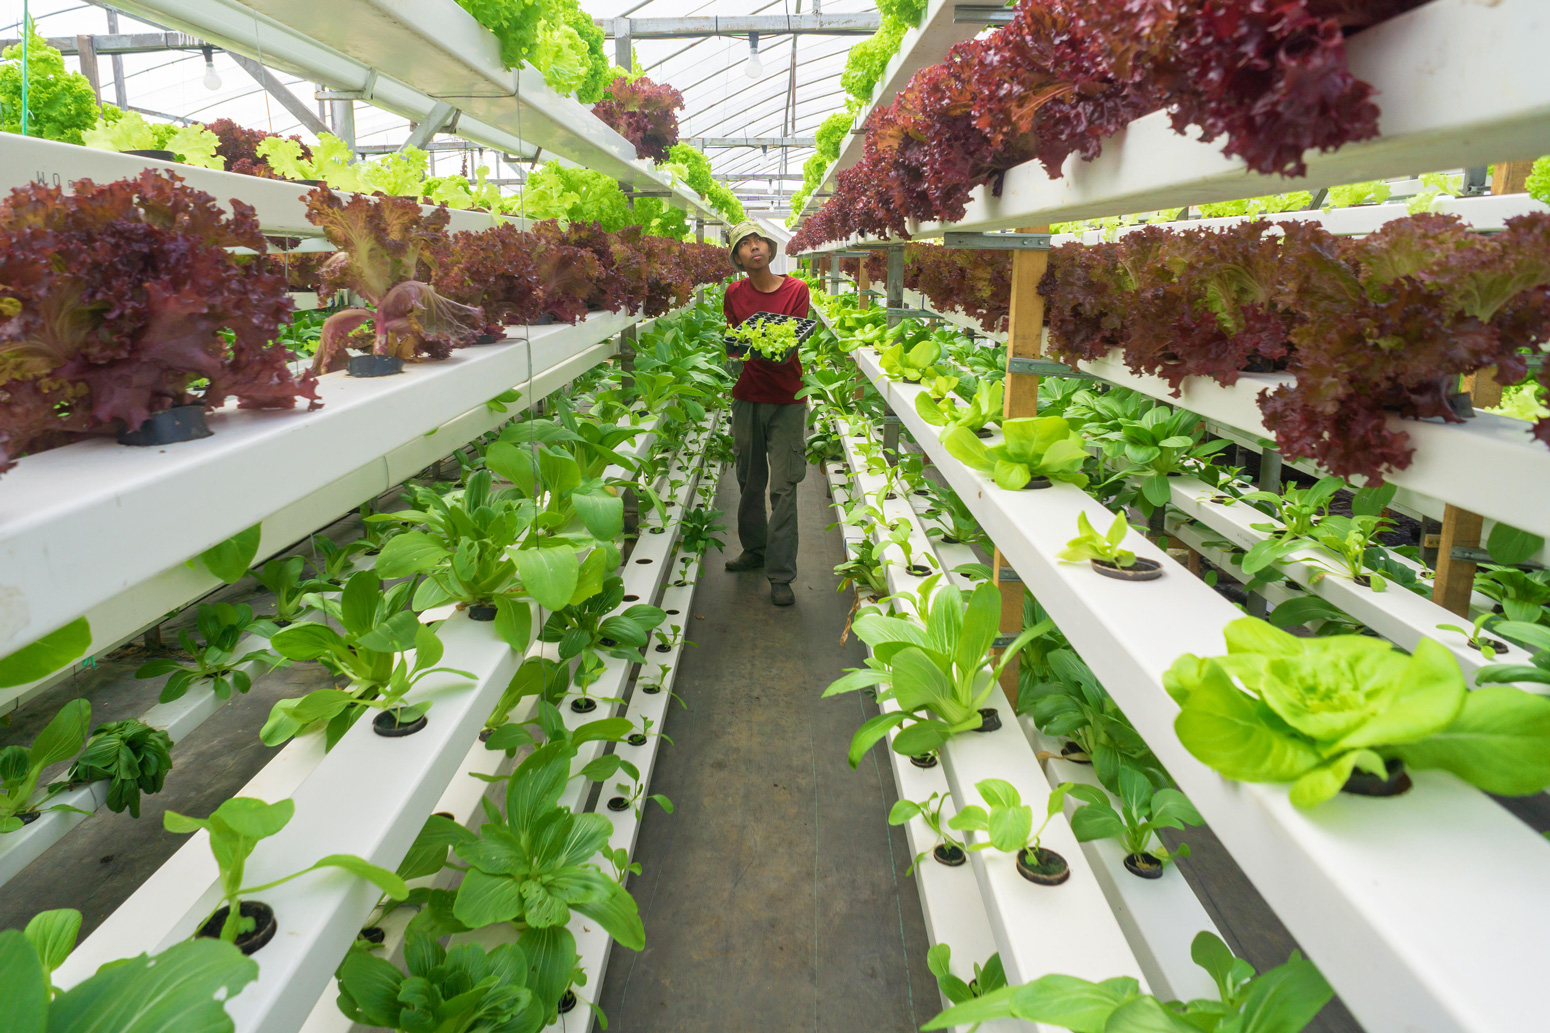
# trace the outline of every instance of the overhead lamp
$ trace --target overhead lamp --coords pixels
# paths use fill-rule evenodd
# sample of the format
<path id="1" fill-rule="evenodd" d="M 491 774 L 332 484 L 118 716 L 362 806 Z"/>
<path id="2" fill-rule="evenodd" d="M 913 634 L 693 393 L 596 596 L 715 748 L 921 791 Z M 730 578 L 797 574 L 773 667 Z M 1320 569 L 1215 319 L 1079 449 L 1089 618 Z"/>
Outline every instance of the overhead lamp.
<path id="1" fill-rule="evenodd" d="M 763 74 L 762 63 L 758 54 L 758 32 L 749 32 L 750 52 L 745 67 L 745 73 L 749 79 L 758 80 Z"/>
<path id="2" fill-rule="evenodd" d="M 220 89 L 222 83 L 213 63 L 213 48 L 209 46 L 202 47 L 205 62 L 205 66 L 202 83 L 206 89 L 213 91 Z"/>

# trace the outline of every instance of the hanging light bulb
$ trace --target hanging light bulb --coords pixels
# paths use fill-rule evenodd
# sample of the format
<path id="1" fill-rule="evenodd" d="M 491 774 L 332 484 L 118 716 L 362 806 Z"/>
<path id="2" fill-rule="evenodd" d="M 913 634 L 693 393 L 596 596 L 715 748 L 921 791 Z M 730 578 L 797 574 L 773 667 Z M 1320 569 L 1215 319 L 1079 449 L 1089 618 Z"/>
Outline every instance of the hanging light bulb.
<path id="1" fill-rule="evenodd" d="M 758 32 L 749 33 L 750 51 L 745 67 L 745 73 L 749 79 L 757 80 L 762 76 L 763 70 L 761 61 L 758 52 Z"/>
<path id="2" fill-rule="evenodd" d="M 202 48 L 205 61 L 205 69 L 202 79 L 202 83 L 206 89 L 213 91 L 218 90 L 222 85 L 221 80 L 213 64 L 213 49 L 207 46 Z"/>

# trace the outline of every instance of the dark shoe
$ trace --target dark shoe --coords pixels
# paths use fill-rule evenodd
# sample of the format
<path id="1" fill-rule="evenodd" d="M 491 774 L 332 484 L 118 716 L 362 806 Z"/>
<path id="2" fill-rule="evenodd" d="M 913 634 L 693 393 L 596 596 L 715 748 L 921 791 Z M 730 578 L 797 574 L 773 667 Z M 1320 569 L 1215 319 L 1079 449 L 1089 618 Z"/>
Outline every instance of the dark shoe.
<path id="1" fill-rule="evenodd" d="M 764 566 L 764 558 L 762 554 L 752 553 L 745 551 L 735 558 L 726 562 L 725 567 L 727 571 L 739 572 L 759 569 Z"/>
<path id="2" fill-rule="evenodd" d="M 771 582 L 771 602 L 777 606 L 791 606 L 794 602 L 794 596 L 793 591 L 789 583 L 783 583 Z"/>

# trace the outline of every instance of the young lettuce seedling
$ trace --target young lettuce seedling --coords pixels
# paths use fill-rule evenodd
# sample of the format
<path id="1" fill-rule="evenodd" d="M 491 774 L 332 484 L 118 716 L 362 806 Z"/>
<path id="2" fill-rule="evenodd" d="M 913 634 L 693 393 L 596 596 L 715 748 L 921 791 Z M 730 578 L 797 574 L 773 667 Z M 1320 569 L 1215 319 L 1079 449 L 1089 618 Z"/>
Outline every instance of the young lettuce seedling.
<path id="1" fill-rule="evenodd" d="M 906 872 L 908 876 L 928 853 L 934 853 L 945 863 L 961 863 L 964 849 L 964 843 L 944 831 L 943 807 L 951 800 L 950 794 L 933 792 L 925 801 L 917 802 L 902 799 L 895 802 L 888 817 L 890 826 L 900 826 L 917 817 L 921 818 L 936 837 L 932 846 L 916 855 Z"/>
<path id="2" fill-rule="evenodd" d="M 261 885 L 243 887 L 245 864 L 259 842 L 278 833 L 288 824 L 294 813 L 294 802 L 288 799 L 272 804 L 254 798 L 237 797 L 224 801 L 208 818 L 198 819 L 169 810 L 164 813 L 164 828 L 175 833 L 191 833 L 202 829 L 208 832 L 212 852 L 219 867 L 223 906 L 227 912 L 219 930 L 219 937 L 229 943 L 254 930 L 255 919 L 241 914 L 242 899 L 325 867 L 341 868 L 365 878 L 395 900 L 403 900 L 408 894 L 407 886 L 397 875 L 353 855 L 341 854 L 328 855 L 305 869 Z M 217 908 L 209 917 L 213 918 L 222 908 Z"/>
<path id="3" fill-rule="evenodd" d="M 1041 836 L 1050 821 L 1062 811 L 1065 796 L 1073 787 L 1073 782 L 1062 783 L 1053 789 L 1048 799 L 1046 817 L 1036 830 L 1032 827 L 1033 811 L 1029 805 L 1023 804 L 1015 787 L 1002 779 L 985 779 L 974 786 L 990 809 L 974 805 L 965 806 L 947 822 L 951 829 L 983 833 L 984 838 L 967 846 L 971 853 L 991 849 L 1016 855 L 1020 869 L 1024 867 L 1045 877 L 1034 881 L 1055 883 L 1064 880 L 1069 870 L 1061 855 L 1041 847 Z"/>
<path id="4" fill-rule="evenodd" d="M 1079 563 L 1094 560 L 1126 569 L 1135 563 L 1136 557 L 1134 552 L 1120 548 L 1129 531 L 1128 522 L 1123 512 L 1117 513 L 1106 534 L 1100 535 L 1090 523 L 1085 512 L 1080 512 L 1077 519 L 1079 535 L 1068 542 L 1066 548 L 1056 556 L 1062 561 Z"/>
<path id="5" fill-rule="evenodd" d="M 1438 630 L 1448 630 L 1464 635 L 1469 646 L 1480 652 L 1485 659 L 1493 659 L 1502 643 L 1482 634 L 1490 622 L 1498 622 L 1502 619 L 1494 613 L 1487 612 L 1479 615 L 1473 621 L 1471 627 L 1467 628 L 1452 624 L 1440 624 L 1436 626 Z"/>
<path id="6" fill-rule="evenodd" d="M 37 791 L 39 781 L 44 770 L 52 765 L 69 759 L 81 750 L 85 742 L 91 718 L 90 704 L 85 699 L 75 699 L 63 706 L 28 747 L 13 744 L 0 749 L 0 834 L 17 831 L 25 824 L 21 816 L 48 810 L 60 809 L 83 813 L 80 809 L 64 805 L 45 806 L 48 800 L 66 788 L 65 782 L 51 785 L 40 795 Z"/>
<path id="7" fill-rule="evenodd" d="M 248 663 L 272 667 L 288 666 L 288 660 L 270 649 L 257 649 L 238 656 L 236 651 L 245 635 L 272 638 L 279 630 L 272 620 L 255 618 L 251 607 L 245 604 L 214 603 L 201 605 L 196 614 L 197 639 L 186 629 L 179 629 L 178 636 L 182 649 L 190 655 L 191 661 L 186 663 L 170 658 L 154 658 L 141 665 L 135 672 L 136 679 L 147 679 L 171 673 L 160 694 L 159 701 L 165 703 L 181 698 L 195 685 L 205 681 L 219 699 L 229 699 L 233 693 L 245 693 L 251 688 L 252 678 L 242 667 Z"/>
<path id="8" fill-rule="evenodd" d="M 993 953 L 983 966 L 975 962 L 973 979 L 966 983 L 959 977 L 953 975 L 950 970 L 951 948 L 947 943 L 939 943 L 929 948 L 927 957 L 928 969 L 936 979 L 941 994 L 954 1005 L 959 1005 L 1002 989 L 1007 985 L 1004 969 L 997 953 Z"/>
<path id="9" fill-rule="evenodd" d="M 1181 843 L 1176 851 L 1169 852 L 1157 835 L 1161 828 L 1179 829 L 1203 824 L 1203 819 L 1182 792 L 1172 788 L 1156 789 L 1144 774 L 1131 767 L 1122 767 L 1118 773 L 1120 809 L 1115 811 L 1109 795 L 1094 786 L 1073 784 L 1068 794 L 1084 802 L 1071 816 L 1071 827 L 1078 840 L 1083 842 L 1111 838 L 1119 840 L 1127 853 L 1126 867 L 1143 878 L 1157 878 L 1165 865 L 1177 857 L 1188 857 L 1188 845 Z"/>

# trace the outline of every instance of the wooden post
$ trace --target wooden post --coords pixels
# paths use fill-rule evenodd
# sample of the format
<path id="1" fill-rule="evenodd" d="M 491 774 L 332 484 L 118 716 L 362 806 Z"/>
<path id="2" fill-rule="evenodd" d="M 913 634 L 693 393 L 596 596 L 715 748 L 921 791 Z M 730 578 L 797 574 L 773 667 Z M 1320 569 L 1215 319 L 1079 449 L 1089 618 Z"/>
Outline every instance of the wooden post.
<path id="1" fill-rule="evenodd" d="M 101 100 L 101 90 L 99 78 L 99 70 L 93 35 L 77 35 L 77 51 L 81 73 L 86 77 L 95 99 L 100 106 Z"/>
<path id="2" fill-rule="evenodd" d="M 867 268 L 867 259 L 861 259 L 857 278 L 858 300 L 858 309 L 862 311 L 870 310 L 871 305 L 871 296 L 865 292 L 870 288 L 870 280 Z"/>
<path id="3" fill-rule="evenodd" d="M 1020 250 L 1013 253 L 1008 330 L 1007 357 L 1036 358 L 1042 355 L 1044 304 L 1038 285 L 1048 266 L 1048 250 Z M 1002 634 L 1018 635 L 1023 629 L 1023 584 L 1021 580 L 1002 581 L 1001 570 L 1009 566 L 998 547 L 993 554 L 992 574 L 1002 598 L 1000 629 Z M 1039 376 L 1008 372 L 1004 383 L 1003 410 L 1005 418 L 1033 417 L 1037 414 Z M 1002 690 L 1015 710 L 1018 696 L 1018 664 L 1015 660 L 1007 664 L 1000 679 Z M 1018 232 L 1048 233 L 1048 227 L 1026 227 Z"/>
<path id="4" fill-rule="evenodd" d="M 1436 557 L 1432 601 L 1467 620 L 1477 565 L 1471 561 L 1455 559 L 1452 554 L 1454 548 L 1479 548 L 1483 525 L 1482 516 L 1449 503 L 1445 508 Z M 1471 395 L 1472 405 L 1484 407 L 1500 404 L 1503 387 L 1495 378 L 1492 367 L 1465 378 L 1462 388 Z M 1524 193 L 1532 162 L 1507 162 L 1496 164 L 1493 171 L 1492 194 Z"/>

